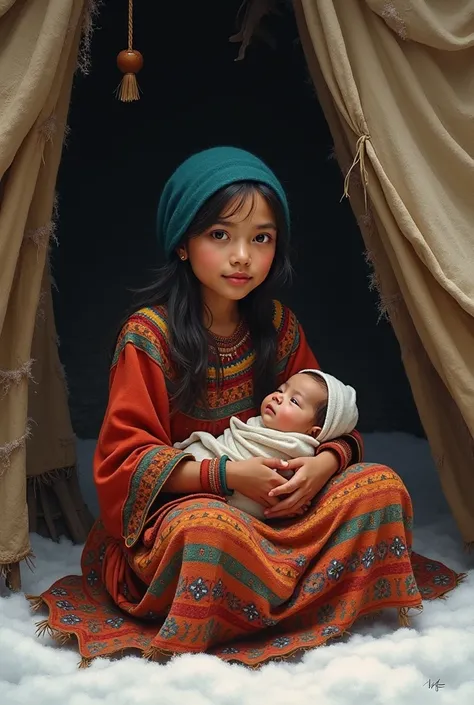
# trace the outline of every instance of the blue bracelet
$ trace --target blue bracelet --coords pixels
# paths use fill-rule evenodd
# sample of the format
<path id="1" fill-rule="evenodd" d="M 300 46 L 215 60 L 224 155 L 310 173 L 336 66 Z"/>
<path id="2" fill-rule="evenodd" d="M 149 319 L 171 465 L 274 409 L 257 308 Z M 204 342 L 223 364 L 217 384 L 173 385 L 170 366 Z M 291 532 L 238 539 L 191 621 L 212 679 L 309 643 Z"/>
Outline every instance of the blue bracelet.
<path id="1" fill-rule="evenodd" d="M 234 491 L 229 489 L 227 485 L 226 478 L 226 464 L 229 460 L 229 456 L 224 455 L 219 458 L 219 478 L 221 487 L 224 495 L 229 496 L 233 495 Z"/>

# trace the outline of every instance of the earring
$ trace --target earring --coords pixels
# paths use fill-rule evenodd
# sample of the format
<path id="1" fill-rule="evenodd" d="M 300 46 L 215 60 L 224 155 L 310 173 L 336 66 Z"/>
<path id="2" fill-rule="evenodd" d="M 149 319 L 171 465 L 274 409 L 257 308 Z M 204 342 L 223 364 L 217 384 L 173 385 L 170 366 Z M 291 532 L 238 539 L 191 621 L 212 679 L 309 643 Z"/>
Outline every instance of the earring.
<path id="1" fill-rule="evenodd" d="M 184 261 L 186 260 L 186 254 L 185 256 L 184 254 L 180 256 L 180 258 L 183 262 Z"/>

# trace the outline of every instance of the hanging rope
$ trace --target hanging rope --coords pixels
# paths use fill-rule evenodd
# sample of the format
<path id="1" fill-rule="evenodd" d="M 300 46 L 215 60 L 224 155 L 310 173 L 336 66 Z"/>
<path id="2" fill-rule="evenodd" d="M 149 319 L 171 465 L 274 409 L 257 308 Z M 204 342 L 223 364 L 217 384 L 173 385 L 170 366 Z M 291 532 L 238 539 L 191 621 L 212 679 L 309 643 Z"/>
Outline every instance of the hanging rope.
<path id="1" fill-rule="evenodd" d="M 133 51 L 133 0 L 129 0 L 128 11 L 128 51 Z"/>
<path id="2" fill-rule="evenodd" d="M 120 52 L 117 57 L 117 66 L 124 75 L 121 82 L 116 91 L 117 98 L 123 102 L 131 102 L 140 99 L 140 92 L 136 77 L 136 74 L 140 71 L 143 66 L 143 55 L 138 51 L 133 49 L 133 0 L 128 0 L 128 48 Z"/>
<path id="3" fill-rule="evenodd" d="M 368 174 L 365 166 L 366 146 L 366 142 L 371 137 L 367 134 L 363 134 L 359 138 L 356 144 L 356 153 L 353 162 L 346 175 L 344 181 L 344 188 L 343 197 L 350 198 L 349 191 L 351 175 L 355 167 L 359 164 L 360 170 L 361 182 L 364 193 L 365 212 L 367 212 L 368 197 L 367 193 L 368 179 Z"/>

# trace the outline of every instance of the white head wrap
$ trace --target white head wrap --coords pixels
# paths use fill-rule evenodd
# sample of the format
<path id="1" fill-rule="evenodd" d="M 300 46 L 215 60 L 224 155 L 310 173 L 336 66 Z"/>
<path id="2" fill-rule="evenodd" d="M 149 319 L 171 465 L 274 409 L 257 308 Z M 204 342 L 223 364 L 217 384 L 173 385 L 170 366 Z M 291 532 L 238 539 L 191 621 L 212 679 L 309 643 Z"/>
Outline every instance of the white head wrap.
<path id="1" fill-rule="evenodd" d="M 328 391 L 327 413 L 325 422 L 320 433 L 316 438 L 320 443 L 333 439 L 353 431 L 358 421 L 358 409 L 356 403 L 356 391 L 350 386 L 346 385 L 336 378 L 331 375 L 315 369 L 307 369 L 299 371 L 302 373 L 310 373 L 321 377 L 326 383 Z"/>

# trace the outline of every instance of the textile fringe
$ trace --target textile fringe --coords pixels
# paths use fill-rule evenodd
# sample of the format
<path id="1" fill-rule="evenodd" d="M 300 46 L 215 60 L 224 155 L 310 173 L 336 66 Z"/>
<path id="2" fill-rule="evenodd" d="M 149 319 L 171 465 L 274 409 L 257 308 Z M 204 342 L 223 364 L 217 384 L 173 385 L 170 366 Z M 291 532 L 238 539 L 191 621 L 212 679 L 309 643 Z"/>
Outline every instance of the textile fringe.
<path id="1" fill-rule="evenodd" d="M 75 466 L 69 466 L 53 470 L 34 476 L 27 477 L 27 482 L 33 486 L 35 492 L 39 484 L 50 486 L 60 479 L 68 480 L 75 468 Z"/>
<path id="2" fill-rule="evenodd" d="M 44 305 L 46 299 L 47 291 L 42 290 L 39 295 L 37 311 L 36 310 L 35 326 L 37 327 L 44 322 L 46 317 Z"/>
<path id="3" fill-rule="evenodd" d="M 35 568 L 34 560 L 35 556 L 31 549 L 28 549 L 25 554 L 20 556 L 15 562 L 0 564 L 0 578 L 5 579 L 11 571 L 12 567 L 23 561 L 32 572 Z"/>
<path id="4" fill-rule="evenodd" d="M 91 47 L 93 34 L 96 27 L 95 20 L 99 14 L 100 8 L 103 4 L 103 0 L 86 0 L 83 11 L 82 32 L 77 61 L 77 70 L 84 76 L 88 76 L 91 69 Z"/>
<path id="5" fill-rule="evenodd" d="M 19 564 L 23 562 L 27 565 L 28 569 L 33 572 L 35 568 L 34 559 L 34 555 L 30 548 L 24 554 L 19 556 L 15 562 L 0 564 L 0 579 L 3 579 L 8 589 L 13 590 L 20 590 L 21 586 L 20 581 L 17 586 L 13 585 L 10 579 L 11 575 L 15 568 L 19 569 Z M 18 578 L 20 577 L 18 572 Z"/>
<path id="6" fill-rule="evenodd" d="M 375 254 L 368 248 L 364 254 L 365 261 L 372 271 L 368 274 L 369 286 L 369 290 L 377 292 L 378 298 L 378 302 L 377 306 L 378 314 L 377 323 L 383 320 L 391 321 L 394 317 L 398 315 L 400 307 L 403 303 L 403 297 L 401 293 L 397 293 L 392 295 L 385 295 L 382 290 L 382 283 L 377 272 L 377 262 Z M 365 231 L 370 241 L 374 233 L 374 226 L 373 215 L 369 206 L 365 214 L 359 217 L 358 221 L 360 229 Z"/>
<path id="7" fill-rule="evenodd" d="M 57 122 L 57 118 L 55 114 L 52 114 L 47 118 L 39 125 L 38 130 L 39 134 L 41 135 L 45 142 L 52 142 L 53 138 L 57 131 L 58 127 Z"/>
<path id="8" fill-rule="evenodd" d="M 246 51 L 253 38 L 258 33 L 266 39 L 267 43 L 272 43 L 268 34 L 258 28 L 264 16 L 271 14 L 280 14 L 276 8 L 277 0 L 243 0 L 237 14 L 237 22 L 242 17 L 239 31 L 235 34 L 228 38 L 231 43 L 240 43 L 240 47 L 236 61 L 242 61 L 245 57 Z"/>
<path id="9" fill-rule="evenodd" d="M 39 639 L 46 635 L 51 638 L 60 645 L 63 646 L 69 642 L 72 637 L 72 634 L 60 631 L 50 626 L 48 619 L 44 619 L 36 624 L 36 634 Z"/>
<path id="10" fill-rule="evenodd" d="M 367 192 L 368 180 L 368 174 L 365 166 L 366 150 L 366 142 L 371 139 L 369 134 L 363 134 L 358 139 L 356 145 L 356 153 L 351 166 L 347 172 L 344 181 L 344 189 L 341 201 L 345 198 L 350 198 L 349 189 L 351 175 L 354 169 L 359 165 L 361 182 L 363 190 L 364 196 L 365 211 L 367 214 L 368 206 L 368 196 Z"/>
<path id="11" fill-rule="evenodd" d="M 378 311 L 378 316 L 377 323 L 384 319 L 389 322 L 398 314 L 399 308 L 403 300 L 402 294 L 397 294 L 386 296 L 379 291 L 379 302 L 377 307 Z"/>
<path id="12" fill-rule="evenodd" d="M 66 371 L 65 366 L 61 363 L 59 364 L 59 368 L 57 371 L 59 378 L 63 381 L 65 389 L 66 395 L 68 397 L 70 396 L 70 392 Z M 59 348 L 59 343 L 58 346 Z"/>
<path id="13" fill-rule="evenodd" d="M 4 370 L 0 369 L 0 381 L 1 397 L 5 396 L 10 390 L 13 385 L 19 385 L 23 379 L 27 378 L 29 380 L 34 381 L 32 373 L 32 368 L 35 360 L 29 359 L 17 368 L 13 370 Z"/>
<path id="14" fill-rule="evenodd" d="M 28 594 L 24 594 L 26 599 L 30 604 L 30 608 L 33 612 L 37 612 L 39 611 L 46 606 L 41 596 L 33 596 Z"/>
<path id="15" fill-rule="evenodd" d="M 456 581 L 456 587 L 466 581 L 468 577 L 468 573 L 462 572 L 464 573 L 461 573 L 457 574 Z"/>
<path id="16" fill-rule="evenodd" d="M 12 454 L 19 449 L 24 447 L 27 441 L 32 436 L 31 425 L 31 419 L 28 419 L 26 429 L 24 434 L 18 438 L 5 444 L 0 447 L 0 479 L 10 466 Z"/>
<path id="17" fill-rule="evenodd" d="M 43 139 L 45 144 L 48 142 L 52 142 L 55 135 L 56 135 L 58 128 L 58 121 L 56 115 L 53 113 L 40 124 L 38 128 L 39 133 Z M 63 134 L 63 144 L 66 148 L 68 145 L 68 139 L 70 135 L 71 130 L 69 125 L 65 124 Z"/>
<path id="18" fill-rule="evenodd" d="M 399 619 L 399 623 L 402 628 L 410 628 L 410 620 L 408 615 L 409 609 L 410 608 L 403 607 L 405 608 L 400 608 L 398 611 Z"/>
<path id="19" fill-rule="evenodd" d="M 378 273 L 374 270 L 368 275 L 369 285 L 369 290 L 377 292 L 378 298 L 377 308 L 378 314 L 377 323 L 385 319 L 389 322 L 398 314 L 399 308 L 403 301 L 403 298 L 401 294 L 394 294 L 390 296 L 384 295 L 382 291 L 382 284 Z M 365 258 L 367 263 L 373 268 L 375 259 L 372 253 L 366 252 Z"/>
<path id="20" fill-rule="evenodd" d="M 398 617 L 399 623 L 401 628 L 410 628 L 411 626 L 409 614 L 412 609 L 418 610 L 415 616 L 418 616 L 423 610 L 423 605 L 421 604 L 416 607 L 405 607 L 399 608 L 398 613 Z"/>
<path id="21" fill-rule="evenodd" d="M 36 624 L 36 633 L 39 638 L 46 635 L 61 645 L 68 644 L 74 635 L 54 628 L 49 623 L 49 619 L 44 619 Z M 176 655 L 176 652 L 155 647 L 151 647 L 145 650 L 139 650 L 141 657 L 154 662 L 161 662 L 169 659 Z M 416 607 L 404 607 L 398 609 L 399 624 L 401 628 L 410 628 L 410 621 L 409 614 L 411 610 L 417 610 L 416 616 L 423 612 L 423 604 Z M 41 596 L 25 595 L 30 604 L 30 608 L 33 612 L 37 612 L 47 605 Z M 283 662 L 291 659 L 298 653 L 303 653 L 310 650 L 315 650 L 314 646 L 299 647 L 284 656 L 272 658 L 271 661 Z M 339 641 L 346 637 L 351 636 L 352 632 L 347 629 L 338 634 L 330 636 L 318 648 L 324 647 L 335 641 Z M 77 667 L 81 669 L 89 667 L 96 657 L 82 657 Z M 374 620 L 382 614 L 384 610 L 378 610 L 361 616 L 360 620 Z M 456 587 L 467 578 L 467 573 L 457 574 Z M 256 670 L 268 662 L 246 666 L 252 670 Z M 115 655 L 123 653 L 123 649 L 118 649 Z M 449 588 L 448 592 L 455 588 Z M 441 598 L 446 597 L 442 594 Z"/>
<path id="22" fill-rule="evenodd" d="M 394 2 L 391 0 L 387 0 L 381 14 L 381 16 L 389 27 L 404 41 L 408 41 L 408 33 L 407 26 L 395 6 Z"/>
<path id="23" fill-rule="evenodd" d="M 454 587 L 455 588 L 450 588 L 445 592 L 439 595 L 438 595 L 436 599 L 441 599 L 439 600 L 447 601 L 449 597 L 449 593 L 451 592 L 468 578 L 468 573 L 460 573 L 456 575 L 456 583 Z"/>
<path id="24" fill-rule="evenodd" d="M 33 242 L 37 248 L 44 247 L 48 247 L 52 241 L 57 246 L 59 243 L 56 233 L 57 227 L 53 219 L 49 221 L 49 222 L 35 229 L 31 229 L 25 232 L 24 242 Z"/>
<path id="25" fill-rule="evenodd" d="M 252 670 L 256 670 L 269 663 L 281 663 L 287 662 L 294 658 L 298 654 L 303 654 L 309 651 L 314 651 L 316 648 L 320 649 L 328 646 L 334 642 L 338 642 L 347 637 L 352 636 L 352 632 L 348 630 L 344 630 L 339 634 L 333 635 L 328 637 L 325 642 L 316 647 L 312 646 L 305 647 L 303 646 L 299 646 L 292 651 L 285 655 L 280 657 L 273 657 L 267 661 L 253 665 L 244 664 L 246 667 Z M 229 663 L 236 663 L 242 665 L 239 661 L 235 660 L 235 661 L 230 660 Z"/>
<path id="26" fill-rule="evenodd" d="M 155 662 L 160 661 L 166 658 L 170 658 L 175 655 L 174 652 L 161 649 L 157 647 L 151 647 L 142 652 L 142 656 L 147 660 Z"/>

